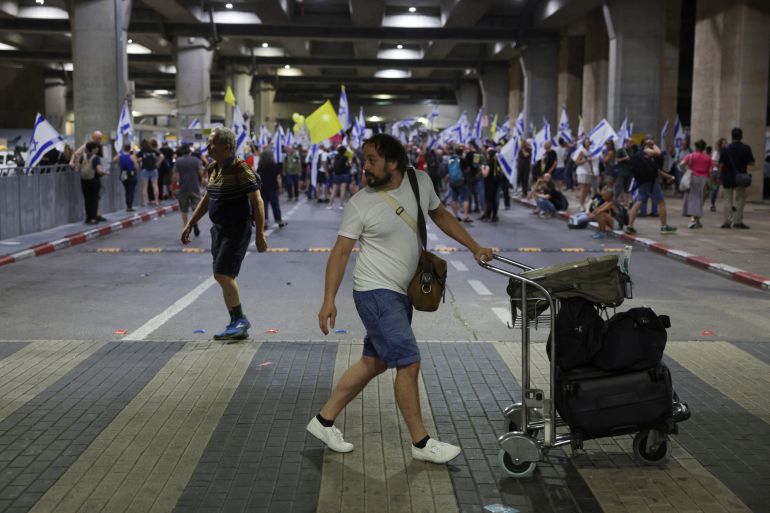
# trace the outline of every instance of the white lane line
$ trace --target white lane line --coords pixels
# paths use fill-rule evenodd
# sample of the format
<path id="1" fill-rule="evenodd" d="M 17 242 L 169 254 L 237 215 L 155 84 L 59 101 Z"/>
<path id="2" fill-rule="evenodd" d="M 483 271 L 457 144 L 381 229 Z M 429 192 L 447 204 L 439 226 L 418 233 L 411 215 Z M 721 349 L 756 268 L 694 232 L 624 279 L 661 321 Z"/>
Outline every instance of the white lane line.
<path id="1" fill-rule="evenodd" d="M 511 321 L 511 314 L 509 308 L 497 307 L 492 308 L 493 313 L 507 326 Z"/>
<path id="2" fill-rule="evenodd" d="M 266 230 L 264 233 L 265 237 L 267 237 L 271 235 L 274 231 L 275 230 L 271 228 L 271 229 Z"/>
<path id="3" fill-rule="evenodd" d="M 428 240 L 432 241 L 436 241 L 439 239 L 437 235 L 432 233 L 427 233 L 427 236 Z"/>
<path id="4" fill-rule="evenodd" d="M 463 262 L 455 260 L 451 260 L 450 262 L 455 269 L 455 270 L 460 271 L 468 271 L 467 267 Z"/>
<path id="5" fill-rule="evenodd" d="M 477 280 L 468 280 L 469 285 L 471 286 L 478 295 L 492 295 L 491 291 L 488 289 L 486 287 L 481 281 Z"/>
<path id="6" fill-rule="evenodd" d="M 165 310 L 147 322 L 137 330 L 123 338 L 124 341 L 140 341 L 144 339 L 178 313 L 191 304 L 201 295 L 205 292 L 215 283 L 215 278 L 211 276 Z"/>

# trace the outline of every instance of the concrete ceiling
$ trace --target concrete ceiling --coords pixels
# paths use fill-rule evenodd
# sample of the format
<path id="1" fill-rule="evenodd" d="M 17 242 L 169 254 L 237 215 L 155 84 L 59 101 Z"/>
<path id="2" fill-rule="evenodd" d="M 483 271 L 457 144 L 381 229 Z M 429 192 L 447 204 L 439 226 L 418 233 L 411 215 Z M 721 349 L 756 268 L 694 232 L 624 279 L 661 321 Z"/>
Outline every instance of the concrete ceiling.
<path id="1" fill-rule="evenodd" d="M 276 89 L 276 98 L 294 101 L 309 101 L 339 86 L 334 80 L 345 81 L 349 96 L 383 93 L 395 95 L 394 102 L 427 100 L 452 102 L 446 84 L 454 86 L 474 70 L 495 65 L 506 66 L 511 54 L 499 48 L 510 48 L 528 34 L 522 30 L 539 7 L 537 0 L 245 0 L 215 1 L 193 0 L 132 0 L 129 38 L 150 49 L 151 54 L 129 57 L 129 78 L 135 81 L 138 95 L 157 87 L 174 90 L 173 75 L 160 72 L 160 66 L 174 64 L 173 45 L 174 38 L 192 36 L 210 39 L 216 49 L 213 74 L 221 76 L 234 69 L 268 77 L 277 73 L 287 64 L 299 70 L 305 78 L 292 81 L 289 77 L 261 81 Z M 65 19 L 35 19 L 18 16 L 25 6 L 34 6 L 36 0 L 0 0 L 0 43 L 11 44 L 15 49 L 0 50 L 0 62 L 37 62 L 52 67 L 68 59 L 69 22 Z M 399 69 L 407 71 L 414 81 L 403 80 L 373 79 L 377 69 Z M 65 6 L 64 0 L 47 0 L 46 4 Z M 219 93 L 219 82 L 212 81 L 212 93 Z M 215 27 L 208 21 L 214 17 Z"/>

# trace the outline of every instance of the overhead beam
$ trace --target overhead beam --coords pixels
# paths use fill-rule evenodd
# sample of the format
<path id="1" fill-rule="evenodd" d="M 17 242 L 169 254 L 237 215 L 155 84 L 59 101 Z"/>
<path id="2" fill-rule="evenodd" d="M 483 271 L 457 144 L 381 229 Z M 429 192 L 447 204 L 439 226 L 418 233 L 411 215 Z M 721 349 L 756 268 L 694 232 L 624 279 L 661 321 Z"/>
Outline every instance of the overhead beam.
<path id="1" fill-rule="evenodd" d="M 343 41 L 358 40 L 396 40 L 405 42 L 436 41 L 472 42 L 515 41 L 515 31 L 507 28 L 490 28 L 462 27 L 440 28 L 379 27 L 286 25 L 248 24 L 216 24 L 217 34 L 222 37 L 253 39 L 278 38 Z M 211 25 L 204 23 L 181 23 L 177 22 L 165 23 L 132 21 L 128 31 L 133 34 L 159 34 L 161 27 L 166 37 L 208 37 L 212 34 Z M 0 31 L 8 31 L 43 33 L 58 32 L 71 32 L 69 20 L 53 19 L 0 19 Z"/>
<path id="2" fill-rule="evenodd" d="M 410 86 L 427 86 L 440 89 L 454 89 L 460 80 L 447 80 L 439 82 L 434 79 L 414 78 L 385 79 L 376 77 L 354 76 L 287 76 L 265 75 L 254 75 L 254 80 L 278 85 L 289 84 L 343 84 L 347 86 L 351 84 L 364 85 L 389 86 L 397 85 Z"/>
<path id="3" fill-rule="evenodd" d="M 72 58 L 70 50 L 0 50 L 0 61 L 49 62 L 71 62 Z M 128 57 L 129 64 L 136 63 L 156 63 L 160 64 L 167 63 L 173 63 L 175 60 L 172 54 L 129 54 Z"/>

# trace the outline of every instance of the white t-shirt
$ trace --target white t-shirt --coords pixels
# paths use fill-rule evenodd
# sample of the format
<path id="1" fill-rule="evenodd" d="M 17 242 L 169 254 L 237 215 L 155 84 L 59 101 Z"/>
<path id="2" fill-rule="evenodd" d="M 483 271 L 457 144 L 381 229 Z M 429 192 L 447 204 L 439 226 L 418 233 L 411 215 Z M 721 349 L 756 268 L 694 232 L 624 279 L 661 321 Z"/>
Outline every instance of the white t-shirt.
<path id="1" fill-rule="evenodd" d="M 556 153 L 557 157 L 557 168 L 564 168 L 566 165 L 566 159 L 568 151 L 567 147 L 557 146 L 553 149 Z"/>
<path id="2" fill-rule="evenodd" d="M 590 148 L 589 150 L 584 147 L 580 147 L 577 151 L 575 158 L 576 162 L 580 157 L 580 155 L 584 155 L 585 159 L 583 163 L 577 166 L 576 171 L 578 175 L 592 175 L 592 162 L 587 161 L 591 156 Z"/>
<path id="3" fill-rule="evenodd" d="M 353 274 L 353 288 L 357 291 L 366 291 L 378 289 L 386 289 L 406 294 L 406 290 L 417 267 L 420 251 L 419 236 L 404 220 L 400 218 L 378 192 L 370 187 L 365 187 L 353 196 L 346 206 L 338 233 L 341 236 L 359 241 L 360 247 Z M 405 174 L 399 187 L 388 192 L 414 220 L 418 220 L 417 203 L 407 175 Z M 420 202 L 427 222 L 428 212 L 439 207 L 440 201 L 434 190 L 432 183 L 426 172 L 416 171 L 420 195 Z"/>

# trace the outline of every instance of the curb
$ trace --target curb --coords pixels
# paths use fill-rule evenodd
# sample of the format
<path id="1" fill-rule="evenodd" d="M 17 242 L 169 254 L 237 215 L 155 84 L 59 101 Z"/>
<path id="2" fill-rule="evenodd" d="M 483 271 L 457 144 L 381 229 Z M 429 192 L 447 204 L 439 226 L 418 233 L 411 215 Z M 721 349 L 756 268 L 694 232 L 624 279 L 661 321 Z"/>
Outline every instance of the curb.
<path id="1" fill-rule="evenodd" d="M 125 228 L 129 228 L 179 210 L 177 203 L 169 206 L 159 207 L 149 211 L 143 212 L 98 228 L 72 234 L 51 242 L 39 244 L 13 254 L 0 257 L 0 266 L 13 263 L 33 257 L 44 255 L 62 249 L 84 243 L 90 240 L 108 235 Z"/>
<path id="2" fill-rule="evenodd" d="M 685 251 L 675 249 L 651 239 L 627 234 L 619 230 L 609 232 L 613 237 L 638 246 L 644 247 L 668 257 L 678 260 L 700 269 L 731 279 L 740 283 L 764 290 L 770 290 L 770 278 L 745 271 L 741 269 L 725 264 L 713 261 L 705 257 L 695 255 Z M 510 198 L 517 203 L 530 208 L 535 208 L 535 203 L 519 198 Z M 569 220 L 570 214 L 566 212 L 557 212 L 558 216 L 565 220 Z M 592 229 L 597 229 L 596 222 L 589 223 Z"/>

